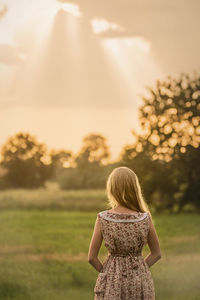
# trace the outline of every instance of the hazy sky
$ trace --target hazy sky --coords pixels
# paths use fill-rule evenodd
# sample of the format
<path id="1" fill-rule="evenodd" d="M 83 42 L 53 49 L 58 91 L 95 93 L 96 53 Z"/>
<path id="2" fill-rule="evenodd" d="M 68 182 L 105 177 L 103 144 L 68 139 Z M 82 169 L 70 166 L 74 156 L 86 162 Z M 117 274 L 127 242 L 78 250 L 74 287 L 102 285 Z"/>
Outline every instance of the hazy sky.
<path id="1" fill-rule="evenodd" d="M 85 0 L 70 1 L 42 0 L 27 1 L 23 0 L 0 0 L 0 146 L 4 143 L 9 136 L 20 131 L 27 131 L 37 136 L 39 141 L 45 142 L 51 148 L 72 150 L 75 154 L 80 149 L 83 137 L 90 133 L 99 133 L 105 136 L 111 149 L 113 160 L 117 157 L 124 145 L 133 141 L 131 130 L 140 130 L 138 119 L 138 106 L 142 103 L 139 94 L 143 93 L 146 85 L 153 85 L 157 79 L 163 79 L 168 75 L 177 76 L 182 72 L 192 73 L 200 67 L 199 57 L 200 49 L 199 29 L 200 25 L 199 15 L 200 7 L 200 1 L 196 0 L 185 1 L 181 0 L 168 1 L 152 0 L 111 0 L 107 1 Z"/>

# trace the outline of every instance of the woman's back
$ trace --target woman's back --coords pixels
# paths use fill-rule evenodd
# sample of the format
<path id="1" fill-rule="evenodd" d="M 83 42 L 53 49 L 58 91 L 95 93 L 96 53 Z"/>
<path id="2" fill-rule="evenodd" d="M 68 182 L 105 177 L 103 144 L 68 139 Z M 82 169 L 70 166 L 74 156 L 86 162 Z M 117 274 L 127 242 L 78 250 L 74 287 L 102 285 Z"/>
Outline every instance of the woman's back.
<path id="1" fill-rule="evenodd" d="M 103 211 L 98 214 L 98 217 L 100 217 L 100 221 L 102 232 L 103 238 L 105 242 L 105 245 L 109 252 L 118 253 L 127 253 L 129 252 L 136 255 L 142 253 L 142 248 L 147 242 L 149 226 L 149 218 L 148 213 L 119 213 L 107 211 Z"/>
<path id="2" fill-rule="evenodd" d="M 105 210 L 97 214 L 105 246 L 108 250 L 108 255 L 103 265 L 101 273 L 99 273 L 94 290 L 95 294 L 95 299 L 116 299 L 114 300 L 123 299 L 140 299 L 151 300 L 155 298 L 154 287 L 153 280 L 149 268 L 142 255 L 142 248 L 148 241 L 148 236 L 150 225 L 150 216 L 148 212 L 128 213 L 118 213 Z"/>

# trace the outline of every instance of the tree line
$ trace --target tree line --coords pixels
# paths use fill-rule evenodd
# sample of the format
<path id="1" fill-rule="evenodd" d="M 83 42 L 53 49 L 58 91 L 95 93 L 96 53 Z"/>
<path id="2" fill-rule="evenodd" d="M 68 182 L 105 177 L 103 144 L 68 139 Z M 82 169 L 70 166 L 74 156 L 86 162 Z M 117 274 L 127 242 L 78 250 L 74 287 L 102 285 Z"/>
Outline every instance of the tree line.
<path id="1" fill-rule="evenodd" d="M 147 96 L 142 96 L 143 103 L 139 110 L 142 133 L 138 134 L 133 129 L 134 144 L 124 146 L 116 163 L 109 163 L 110 153 L 106 138 L 100 134 L 92 133 L 84 137 L 82 146 L 78 154 L 74 155 L 71 150 L 48 150 L 45 144 L 38 142 L 36 138 L 28 133 L 20 132 L 9 138 L 1 148 L 1 158 L 0 167 L 2 171 L 0 179 L 0 188 L 35 188 L 43 186 L 47 180 L 57 181 L 62 189 L 80 189 L 105 188 L 107 176 L 114 167 L 125 165 L 133 169 L 138 175 L 146 201 L 151 203 L 156 211 L 180 212 L 186 208 L 191 209 L 200 209 L 200 85 L 200 77 L 196 72 L 192 77 L 182 72 L 178 78 L 173 78 L 169 75 L 165 81 L 157 80 L 154 87 L 146 87 L 148 92 Z"/>

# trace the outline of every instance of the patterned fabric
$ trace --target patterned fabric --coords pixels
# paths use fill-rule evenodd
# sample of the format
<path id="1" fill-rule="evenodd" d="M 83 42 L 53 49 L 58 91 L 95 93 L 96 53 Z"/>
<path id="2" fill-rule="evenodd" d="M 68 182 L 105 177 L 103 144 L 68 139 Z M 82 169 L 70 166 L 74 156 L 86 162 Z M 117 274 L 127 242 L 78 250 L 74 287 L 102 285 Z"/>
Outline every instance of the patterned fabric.
<path id="1" fill-rule="evenodd" d="M 101 271 L 98 275 L 94 289 L 94 300 L 155 300 L 154 282 L 149 268 L 142 255 L 142 248 L 147 243 L 149 228 L 150 216 L 148 212 L 144 213 L 139 212 L 137 213 L 114 213 L 106 210 L 97 214 L 100 221 L 101 230 L 103 237 L 105 246 L 108 250 L 108 254 L 103 264 L 103 267 Z"/>

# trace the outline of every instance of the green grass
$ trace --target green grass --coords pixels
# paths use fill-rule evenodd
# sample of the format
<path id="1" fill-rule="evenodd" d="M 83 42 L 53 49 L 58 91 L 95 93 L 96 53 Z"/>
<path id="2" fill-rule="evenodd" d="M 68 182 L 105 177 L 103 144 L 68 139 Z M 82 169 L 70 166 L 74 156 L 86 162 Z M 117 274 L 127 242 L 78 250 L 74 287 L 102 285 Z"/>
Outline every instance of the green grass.
<path id="1" fill-rule="evenodd" d="M 73 212 L 45 210 L 41 211 L 35 210 L 5 210 L 0 213 L 1 234 L 0 239 L 0 299 L 33 300 L 51 300 L 78 299 L 93 300 L 93 288 L 96 279 L 97 273 L 87 261 L 87 252 L 96 216 L 95 212 Z M 154 215 L 155 224 L 160 240 L 162 252 L 162 259 L 151 268 L 156 290 L 157 300 L 178 299 L 182 300 L 199 299 L 200 289 L 199 285 L 200 265 L 200 220 L 199 215 Z M 100 253 L 100 260 L 104 259 L 106 255 L 106 250 L 103 244 Z M 144 257 L 148 252 L 147 245 L 144 249 Z"/>
<path id="2" fill-rule="evenodd" d="M 0 210 L 13 209 L 26 209 L 52 210 L 83 211 L 92 211 L 101 210 L 105 208 L 107 198 L 105 189 L 83 190 L 61 190 L 56 183 L 51 183 L 47 185 L 47 188 L 43 188 L 30 190 L 20 189 L 6 190 L 0 191 Z"/>
<path id="3" fill-rule="evenodd" d="M 87 254 L 97 212 L 106 209 L 106 194 L 104 190 L 72 191 L 61 191 L 55 185 L 50 185 L 47 190 L 43 189 L 33 190 L 9 190 L 0 192 L 0 299 L 5 300 L 77 300 L 93 300 L 93 289 L 98 272 L 87 262 Z M 151 270 L 155 284 L 156 294 L 156 300 L 195 300 L 200 299 L 200 216 L 196 214 L 185 214 L 176 215 L 162 214 L 153 214 L 154 221 L 160 241 L 162 253 L 162 259 L 152 266 Z M 105 259 L 107 251 L 103 244 L 99 256 L 102 261 Z M 143 253 L 145 257 L 148 253 L 148 247 L 146 246 Z"/>

